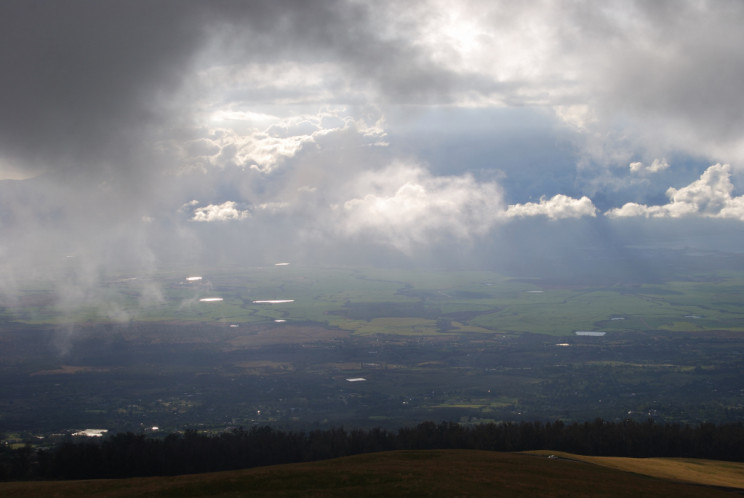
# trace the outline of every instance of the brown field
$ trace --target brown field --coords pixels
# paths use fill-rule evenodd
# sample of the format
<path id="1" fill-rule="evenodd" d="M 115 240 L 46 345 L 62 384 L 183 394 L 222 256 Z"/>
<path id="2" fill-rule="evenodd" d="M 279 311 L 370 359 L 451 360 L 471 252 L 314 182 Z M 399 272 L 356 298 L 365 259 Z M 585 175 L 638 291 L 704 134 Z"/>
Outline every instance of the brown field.
<path id="1" fill-rule="evenodd" d="M 460 450 L 424 450 L 376 453 L 318 462 L 284 465 L 208 474 L 169 477 L 57 482 L 24 482 L 0 483 L 0 495 L 7 497 L 46 496 L 50 497 L 85 496 L 119 497 L 136 496 L 218 496 L 222 497 L 257 496 L 405 496 L 594 497 L 610 497 L 629 496 L 691 498 L 733 496 L 732 490 L 660 479 L 580 461 L 571 455 L 558 459 L 549 459 L 539 455 Z M 718 468 L 726 463 L 700 461 L 699 466 Z"/>
<path id="2" fill-rule="evenodd" d="M 263 375 L 267 373 L 276 374 L 282 372 L 289 372 L 294 371 L 294 364 L 287 362 L 281 362 L 257 360 L 255 361 L 243 361 L 235 363 L 234 365 L 242 369 L 244 375 Z"/>
<path id="3" fill-rule="evenodd" d="M 360 370 L 360 362 L 335 362 L 331 363 L 320 364 L 313 368 L 316 371 L 322 372 L 325 371 L 335 371 Z"/>
<path id="4" fill-rule="evenodd" d="M 42 370 L 34 372 L 30 374 L 31 376 L 46 375 L 73 374 L 84 372 L 106 372 L 112 370 L 108 368 L 104 368 L 81 366 L 63 365 L 59 367 L 61 368 L 46 370 Z"/>
<path id="5" fill-rule="evenodd" d="M 261 329 L 250 334 L 237 336 L 228 341 L 235 347 L 244 347 L 259 346 L 271 344 L 302 344 L 328 340 L 347 337 L 350 335 L 348 331 L 336 330 L 322 327 L 310 326 L 275 326 Z"/>

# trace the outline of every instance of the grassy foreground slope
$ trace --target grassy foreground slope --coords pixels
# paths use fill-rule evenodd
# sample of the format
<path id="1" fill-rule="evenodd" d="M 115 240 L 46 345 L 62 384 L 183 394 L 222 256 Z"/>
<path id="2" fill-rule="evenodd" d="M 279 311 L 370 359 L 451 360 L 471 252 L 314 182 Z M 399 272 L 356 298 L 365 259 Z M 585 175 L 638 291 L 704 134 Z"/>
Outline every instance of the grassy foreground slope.
<path id="1" fill-rule="evenodd" d="M 550 459 L 537 455 L 461 450 L 425 450 L 376 453 L 316 462 L 257 468 L 238 471 L 171 477 L 86 481 L 0 483 L 0 495 L 8 497 L 19 496 L 101 496 L 114 497 L 137 496 L 341 496 L 509 496 L 572 497 L 590 496 L 699 497 L 733 496 L 731 490 L 654 478 L 580 461 L 573 455 L 564 455 L 572 459 Z M 700 465 L 714 469 L 727 463 L 700 461 Z"/>

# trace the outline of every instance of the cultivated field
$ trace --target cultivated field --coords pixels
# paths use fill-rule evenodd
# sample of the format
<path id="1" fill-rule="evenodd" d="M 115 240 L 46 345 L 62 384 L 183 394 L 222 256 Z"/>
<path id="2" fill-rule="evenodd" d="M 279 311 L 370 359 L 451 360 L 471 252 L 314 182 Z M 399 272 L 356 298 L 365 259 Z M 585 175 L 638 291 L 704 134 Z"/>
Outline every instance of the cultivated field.
<path id="1" fill-rule="evenodd" d="M 215 269 L 204 273 L 201 280 L 188 280 L 189 272 L 162 273 L 148 279 L 116 277 L 105 283 L 98 300 L 83 302 L 78 306 L 61 306 L 62 299 L 50 289 L 28 288 L 21 298 L 7 305 L 5 320 L 29 324 L 79 324 L 109 322 L 174 322 L 239 324 L 259 324 L 285 320 L 289 323 L 313 323 L 362 335 L 378 334 L 425 335 L 472 333 L 535 333 L 566 336 L 578 331 L 602 331 L 610 333 L 657 330 L 691 332 L 710 330 L 744 332 L 744 310 L 739 296 L 744 288 L 744 274 L 732 272 L 697 275 L 694 280 L 669 280 L 662 283 L 620 282 L 609 285 L 580 285 L 570 281 L 562 285 L 533 278 L 508 277 L 491 272 L 383 270 L 368 268 L 323 268 L 288 265 L 249 268 Z M 142 289 L 145 284 L 159 289 L 160 300 L 143 300 Z"/>

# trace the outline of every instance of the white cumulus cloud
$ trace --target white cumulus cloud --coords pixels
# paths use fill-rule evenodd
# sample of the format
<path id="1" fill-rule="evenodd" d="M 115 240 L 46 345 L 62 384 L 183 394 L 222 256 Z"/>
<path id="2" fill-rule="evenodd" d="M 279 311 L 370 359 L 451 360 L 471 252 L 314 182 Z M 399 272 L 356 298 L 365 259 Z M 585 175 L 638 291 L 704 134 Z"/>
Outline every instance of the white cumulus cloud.
<path id="1" fill-rule="evenodd" d="M 316 114 L 305 114 L 283 118 L 261 115 L 261 119 L 256 119 L 256 113 L 218 110 L 212 114 L 211 127 L 202 131 L 205 135 L 183 144 L 171 142 L 168 149 L 189 169 L 208 171 L 213 168 L 223 168 L 236 167 L 269 174 L 284 162 L 291 159 L 307 146 L 318 146 L 325 137 L 353 132 L 369 145 L 384 145 L 385 131 L 375 123 L 369 124 L 363 119 L 352 116 L 342 109 L 321 111 Z"/>
<path id="2" fill-rule="evenodd" d="M 664 159 L 655 159 L 650 165 L 646 165 L 642 162 L 633 162 L 629 164 L 629 168 L 632 173 L 656 173 L 665 170 L 669 168 L 669 163 Z"/>
<path id="3" fill-rule="evenodd" d="M 501 189 L 496 183 L 479 183 L 470 175 L 438 177 L 432 175 L 422 167 L 397 163 L 383 170 L 363 174 L 351 189 L 355 192 L 365 192 L 336 205 L 334 211 L 339 218 L 338 229 L 347 236 L 370 236 L 379 241 L 388 243 L 404 251 L 415 243 L 421 243 L 444 237 L 466 239 L 485 233 L 502 217 L 503 205 Z"/>
<path id="4" fill-rule="evenodd" d="M 248 218 L 251 214 L 246 210 L 239 210 L 235 201 L 227 201 L 218 205 L 211 204 L 203 207 L 195 208 L 192 221 L 203 222 L 227 221 L 236 220 L 240 220 Z"/>
<path id="5" fill-rule="evenodd" d="M 706 169 L 699 179 L 686 186 L 679 189 L 671 187 L 667 190 L 666 194 L 670 202 L 664 205 L 652 206 L 636 203 L 628 203 L 619 208 L 609 210 L 606 214 L 611 217 L 630 217 L 679 218 L 689 216 L 736 219 L 744 221 L 744 196 L 735 197 L 731 196 L 734 188 L 730 178 L 731 174 L 731 166 L 727 164 L 715 164 Z"/>
<path id="6" fill-rule="evenodd" d="M 592 201 L 588 197 L 584 196 L 578 199 L 567 196 L 563 194 L 558 194 L 549 199 L 542 197 L 538 203 L 531 202 L 523 204 L 518 204 L 510 205 L 506 211 L 506 217 L 545 216 L 554 220 L 568 218 L 578 218 L 586 216 L 595 217 L 597 210 Z"/>

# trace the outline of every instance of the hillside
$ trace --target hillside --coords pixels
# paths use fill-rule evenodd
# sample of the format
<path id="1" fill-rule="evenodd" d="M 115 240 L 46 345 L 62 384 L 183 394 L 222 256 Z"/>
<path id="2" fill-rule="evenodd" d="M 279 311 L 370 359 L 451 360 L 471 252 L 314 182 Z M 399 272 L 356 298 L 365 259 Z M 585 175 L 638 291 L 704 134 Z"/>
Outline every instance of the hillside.
<path id="1" fill-rule="evenodd" d="M 563 454 L 557 459 L 549 459 L 542 455 L 460 450 L 382 452 L 316 462 L 257 468 L 247 470 L 171 477 L 88 481 L 0 483 L 0 495 L 8 497 L 43 496 L 92 496 L 119 497 L 148 495 L 153 496 L 292 496 L 508 496 L 574 497 L 587 496 L 703 497 L 732 496 L 731 489 L 678 482 L 640 475 L 637 467 L 633 473 L 581 461 L 575 455 Z M 728 466 L 734 478 L 738 474 L 738 489 L 744 489 L 744 475 L 737 463 L 702 461 L 696 463 L 714 473 Z M 666 465 L 671 474 L 675 460 L 669 459 Z M 687 472 L 684 468 L 680 462 L 679 472 Z"/>

